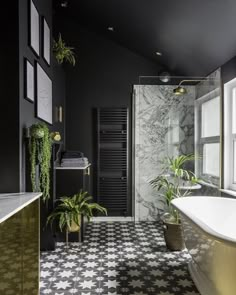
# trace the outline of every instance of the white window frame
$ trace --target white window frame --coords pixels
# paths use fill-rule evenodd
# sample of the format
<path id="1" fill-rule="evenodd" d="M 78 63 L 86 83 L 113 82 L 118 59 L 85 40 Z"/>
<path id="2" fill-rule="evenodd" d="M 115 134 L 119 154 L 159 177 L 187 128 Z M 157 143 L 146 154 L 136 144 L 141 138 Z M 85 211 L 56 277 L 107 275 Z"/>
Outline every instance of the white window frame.
<path id="1" fill-rule="evenodd" d="M 206 183 L 219 187 L 220 185 L 220 177 L 221 177 L 220 173 L 221 169 L 220 152 L 219 153 L 219 176 L 212 175 L 204 173 L 203 170 L 203 148 L 205 144 L 209 144 L 218 143 L 221 147 L 220 124 L 220 117 L 219 120 L 219 135 L 215 136 L 207 137 L 202 137 L 202 104 L 218 97 L 220 98 L 220 105 L 221 103 L 221 98 L 220 89 L 218 88 L 212 91 L 211 91 L 199 98 L 195 101 L 195 153 L 197 156 L 195 160 L 195 173 L 199 179 Z M 219 113 L 220 115 L 220 110 Z"/>
<path id="2" fill-rule="evenodd" d="M 234 155 L 234 143 L 236 143 L 236 132 L 234 135 L 232 130 L 233 120 L 232 112 L 233 108 L 233 90 L 236 89 L 236 78 L 235 78 L 224 84 L 224 189 L 232 190 L 236 191 L 236 182 L 234 182 L 234 163 L 235 159 L 234 158 L 236 155 Z"/>

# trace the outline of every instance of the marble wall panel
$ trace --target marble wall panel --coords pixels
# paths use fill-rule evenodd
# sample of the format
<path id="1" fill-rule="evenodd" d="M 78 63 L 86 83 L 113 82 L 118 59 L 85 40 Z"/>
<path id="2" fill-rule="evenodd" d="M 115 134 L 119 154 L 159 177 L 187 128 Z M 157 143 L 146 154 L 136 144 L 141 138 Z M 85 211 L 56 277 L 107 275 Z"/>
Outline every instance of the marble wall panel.
<path id="1" fill-rule="evenodd" d="M 194 110 L 195 90 L 195 86 L 187 86 L 187 94 L 183 96 L 177 96 L 173 93 L 173 89 L 178 86 L 154 85 L 139 85 L 134 87 L 135 92 L 134 107 L 134 124 L 135 128 L 134 141 L 135 180 L 135 218 L 137 221 L 146 220 L 159 220 L 163 204 L 158 193 L 151 188 L 149 181 L 161 173 L 163 159 L 167 156 L 174 156 L 180 154 L 193 153 L 194 149 Z"/>

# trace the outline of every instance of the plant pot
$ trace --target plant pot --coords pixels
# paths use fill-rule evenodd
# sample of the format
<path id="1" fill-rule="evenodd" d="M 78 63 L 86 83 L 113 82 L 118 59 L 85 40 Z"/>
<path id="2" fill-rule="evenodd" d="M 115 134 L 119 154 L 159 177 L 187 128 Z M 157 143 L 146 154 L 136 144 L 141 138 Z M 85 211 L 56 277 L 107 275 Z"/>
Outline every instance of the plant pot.
<path id="1" fill-rule="evenodd" d="M 81 225 L 81 216 L 80 215 L 78 216 L 79 224 L 78 226 L 73 220 L 72 223 L 70 227 L 68 227 L 68 232 L 76 232 L 80 231 Z"/>
<path id="2" fill-rule="evenodd" d="M 185 247 L 182 230 L 181 224 L 177 224 L 173 223 L 163 222 L 164 226 L 164 236 L 167 248 L 172 251 L 180 251 L 184 249 Z"/>

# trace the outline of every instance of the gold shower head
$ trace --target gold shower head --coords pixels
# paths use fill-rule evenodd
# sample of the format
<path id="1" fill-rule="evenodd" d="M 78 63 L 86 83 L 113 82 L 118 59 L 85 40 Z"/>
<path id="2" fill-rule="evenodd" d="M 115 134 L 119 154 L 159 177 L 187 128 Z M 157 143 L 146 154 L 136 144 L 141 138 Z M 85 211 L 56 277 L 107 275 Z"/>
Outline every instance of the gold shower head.
<path id="1" fill-rule="evenodd" d="M 186 94 L 187 92 L 186 88 L 182 87 L 183 86 L 179 86 L 173 90 L 174 94 L 178 96 Z"/>
<path id="2" fill-rule="evenodd" d="M 205 79 L 198 79 L 196 80 L 183 80 L 179 83 L 178 87 L 173 90 L 173 93 L 178 96 L 179 96 L 187 94 L 187 92 L 186 88 L 185 88 L 182 86 L 181 85 L 182 83 L 187 82 L 198 82 L 207 80 Z"/>

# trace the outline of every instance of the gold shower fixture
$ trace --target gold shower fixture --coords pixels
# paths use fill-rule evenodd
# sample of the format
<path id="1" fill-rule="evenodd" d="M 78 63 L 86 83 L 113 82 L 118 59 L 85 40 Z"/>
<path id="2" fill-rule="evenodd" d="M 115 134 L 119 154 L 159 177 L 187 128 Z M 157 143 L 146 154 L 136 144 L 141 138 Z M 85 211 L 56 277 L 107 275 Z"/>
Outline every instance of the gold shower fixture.
<path id="1" fill-rule="evenodd" d="M 185 87 L 181 86 L 183 83 L 190 82 L 198 82 L 207 80 L 205 79 L 197 79 L 195 80 L 183 80 L 179 83 L 178 87 L 173 90 L 174 94 L 178 96 L 183 95 L 187 93 L 187 91 Z"/>

